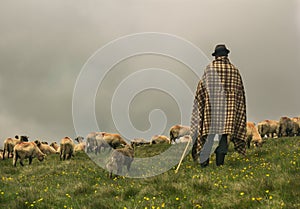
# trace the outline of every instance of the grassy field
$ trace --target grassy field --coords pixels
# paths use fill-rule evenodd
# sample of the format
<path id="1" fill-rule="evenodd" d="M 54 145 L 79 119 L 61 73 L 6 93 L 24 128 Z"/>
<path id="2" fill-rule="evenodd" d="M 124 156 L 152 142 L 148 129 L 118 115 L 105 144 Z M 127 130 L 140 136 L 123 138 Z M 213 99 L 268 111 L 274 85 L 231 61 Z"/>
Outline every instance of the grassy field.
<path id="1" fill-rule="evenodd" d="M 43 209 L 50 208 L 70 208 L 77 209 L 91 208 L 110 209 L 119 208 L 123 209 L 142 208 L 152 209 L 173 208 L 238 209 L 251 208 L 260 209 L 269 208 L 275 209 L 279 208 L 300 209 L 300 170 L 299 166 L 300 152 L 300 138 L 293 138 L 268 139 L 262 148 L 258 149 L 253 148 L 247 151 L 247 158 L 242 158 L 232 151 L 232 145 L 225 161 L 225 165 L 221 167 L 215 167 L 214 155 L 210 166 L 204 169 L 194 163 L 189 154 L 184 160 L 179 172 L 175 174 L 175 166 L 167 172 L 153 177 L 136 179 L 120 177 L 112 179 L 107 178 L 107 171 L 98 166 L 84 153 L 78 153 L 72 160 L 60 162 L 58 155 L 47 156 L 46 160 L 40 163 L 36 158 L 30 166 L 26 160 L 24 168 L 18 164 L 16 168 L 12 166 L 12 159 L 0 161 L 0 208 L 39 208 Z M 136 155 L 140 157 L 145 157 L 160 150 L 165 150 L 167 146 L 155 145 L 137 148 Z"/>

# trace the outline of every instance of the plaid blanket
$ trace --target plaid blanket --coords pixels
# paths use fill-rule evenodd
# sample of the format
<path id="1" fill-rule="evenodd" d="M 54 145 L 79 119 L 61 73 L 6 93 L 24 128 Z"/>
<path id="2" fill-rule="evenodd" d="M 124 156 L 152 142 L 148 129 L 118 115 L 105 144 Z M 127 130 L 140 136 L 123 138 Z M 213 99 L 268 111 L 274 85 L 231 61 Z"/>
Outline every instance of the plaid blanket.
<path id="1" fill-rule="evenodd" d="M 245 93 L 242 79 L 238 70 L 235 66 L 231 64 L 228 58 L 226 56 L 222 57 L 219 57 L 213 61 L 210 65 L 208 65 L 201 80 L 199 81 L 194 102 L 191 123 L 191 135 L 194 141 L 192 153 L 194 160 L 198 159 L 200 151 L 208 134 L 227 134 L 229 138 L 234 144 L 235 148 L 240 154 L 245 155 L 246 151 L 246 104 Z"/>

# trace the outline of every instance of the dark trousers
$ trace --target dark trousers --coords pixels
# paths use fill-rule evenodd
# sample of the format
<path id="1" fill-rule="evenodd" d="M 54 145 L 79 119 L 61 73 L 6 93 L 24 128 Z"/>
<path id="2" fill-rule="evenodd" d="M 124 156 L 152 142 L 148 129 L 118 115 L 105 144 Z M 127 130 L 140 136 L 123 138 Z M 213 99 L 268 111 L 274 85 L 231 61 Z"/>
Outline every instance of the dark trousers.
<path id="1" fill-rule="evenodd" d="M 214 143 L 214 139 L 216 134 L 209 134 L 207 137 L 202 149 L 200 153 L 200 163 L 204 163 L 204 162 L 208 161 Z M 228 149 L 227 136 L 227 134 L 221 134 L 223 135 L 219 135 L 219 142 L 218 146 L 215 150 L 214 152 L 215 152 L 217 156 L 224 156 L 223 159 L 227 153 Z"/>
<path id="2" fill-rule="evenodd" d="M 227 138 L 227 134 L 223 134 L 222 136 L 221 134 L 221 138 L 219 142 L 219 146 L 216 148 L 215 153 L 225 154 L 226 155 L 228 151 L 228 145 Z"/>

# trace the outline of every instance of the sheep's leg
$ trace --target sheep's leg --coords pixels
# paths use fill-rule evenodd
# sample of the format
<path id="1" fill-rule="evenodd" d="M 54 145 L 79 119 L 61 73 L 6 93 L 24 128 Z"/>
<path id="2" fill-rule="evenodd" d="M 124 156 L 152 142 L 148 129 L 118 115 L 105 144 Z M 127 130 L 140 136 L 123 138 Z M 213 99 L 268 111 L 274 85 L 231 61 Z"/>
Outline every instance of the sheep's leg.
<path id="1" fill-rule="evenodd" d="M 13 159 L 13 164 L 16 168 L 17 158 L 18 160 L 18 155 L 16 153 Z"/>
<path id="2" fill-rule="evenodd" d="M 132 160 L 128 162 L 127 167 L 128 172 L 129 171 L 131 167 Z"/>
<path id="3" fill-rule="evenodd" d="M 249 150 L 251 146 L 251 139 L 248 139 L 247 142 L 247 146 Z"/>
<path id="4" fill-rule="evenodd" d="M 30 156 L 29 159 L 29 166 L 32 162 L 32 156 Z"/>
<path id="5" fill-rule="evenodd" d="M 109 174 L 109 178 L 112 179 L 113 177 L 113 175 L 111 171 Z"/>
<path id="6" fill-rule="evenodd" d="M 23 161 L 22 163 L 23 159 L 20 158 L 20 165 L 23 166 L 24 166 Z"/>
<path id="7" fill-rule="evenodd" d="M 5 149 L 4 147 L 3 154 L 3 161 L 5 158 Z"/>
<path id="8" fill-rule="evenodd" d="M 118 165 L 117 168 L 117 175 L 120 175 L 122 171 L 122 165 Z"/>
<path id="9" fill-rule="evenodd" d="M 73 154 L 72 150 L 68 155 L 67 159 L 70 159 Z"/>

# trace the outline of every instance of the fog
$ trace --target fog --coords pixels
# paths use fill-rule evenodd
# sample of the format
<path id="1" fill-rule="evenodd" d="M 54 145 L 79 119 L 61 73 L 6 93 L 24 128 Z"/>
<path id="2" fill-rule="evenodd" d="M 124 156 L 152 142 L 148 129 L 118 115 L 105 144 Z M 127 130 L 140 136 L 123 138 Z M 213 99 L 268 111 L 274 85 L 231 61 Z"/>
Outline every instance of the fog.
<path id="1" fill-rule="evenodd" d="M 256 122 L 266 119 L 278 119 L 282 116 L 300 116 L 299 81 L 300 1 L 295 0 L 285 1 L 257 0 L 247 1 L 233 0 L 223 1 L 219 0 L 203 1 L 156 0 L 146 1 L 131 0 L 125 1 L 66 1 L 30 0 L 23 2 L 13 0 L 0 2 L 0 55 L 1 59 L 0 66 L 0 141 L 2 146 L 4 139 L 19 134 L 28 135 L 32 141 L 37 138 L 48 141 L 58 141 L 65 136 L 75 137 L 77 134 L 74 129 L 72 113 L 72 99 L 76 80 L 88 59 L 100 48 L 111 41 L 126 35 L 145 32 L 152 32 L 172 34 L 187 40 L 202 50 L 209 60 L 206 64 L 213 60 L 211 55 L 216 44 L 224 42 L 231 51 L 229 57 L 233 64 L 237 66 L 243 78 L 246 94 L 248 120 Z M 183 79 L 191 89 L 195 88 L 198 80 L 185 65 L 169 57 L 157 55 L 140 55 L 124 60 L 113 67 L 99 87 L 95 100 L 96 106 L 95 110 L 100 131 L 116 132 L 110 109 L 111 100 L 115 89 L 124 78 L 137 70 L 147 68 L 157 68 L 169 70 Z M 172 124 L 180 123 L 180 112 L 175 100 L 163 92 L 149 89 L 136 96 L 132 102 L 129 111 L 131 121 L 136 128 L 143 131 L 149 128 L 149 113 L 154 109 L 162 109 L 167 119 L 167 123 L 163 132 L 165 135 Z M 83 104 L 94 101 L 82 101 Z"/>

